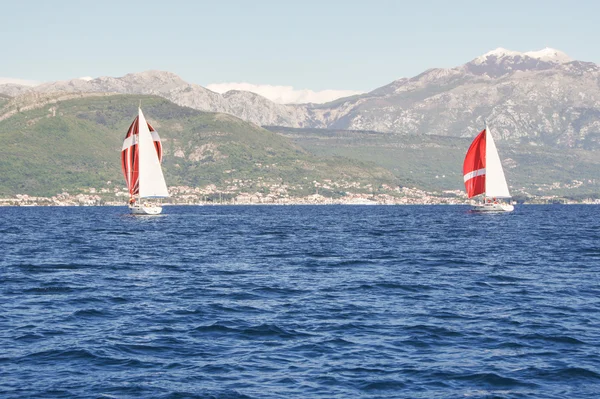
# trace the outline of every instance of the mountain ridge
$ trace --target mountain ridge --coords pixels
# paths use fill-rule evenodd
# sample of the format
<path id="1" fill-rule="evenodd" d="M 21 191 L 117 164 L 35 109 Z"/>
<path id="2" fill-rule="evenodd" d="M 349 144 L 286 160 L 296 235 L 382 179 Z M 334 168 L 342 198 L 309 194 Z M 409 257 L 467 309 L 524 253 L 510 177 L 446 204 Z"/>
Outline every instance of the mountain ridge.
<path id="1" fill-rule="evenodd" d="M 275 125 L 298 128 L 320 128 L 366 130 L 415 135 L 431 134 L 464 137 L 471 137 L 482 128 L 485 118 L 497 134 L 497 140 L 520 145 L 550 146 L 560 148 L 593 148 L 600 139 L 600 67 L 594 63 L 572 60 L 564 53 L 550 48 L 524 53 L 498 48 L 457 67 L 449 68 L 431 68 L 411 78 L 402 78 L 363 94 L 342 98 L 323 104 L 277 104 L 257 94 L 243 91 L 231 91 L 221 94 L 213 92 L 199 85 L 187 83 L 174 73 L 161 71 L 150 71 L 128 74 L 120 78 L 102 77 L 90 80 L 78 79 L 50 83 L 28 88 L 0 85 L 0 93 L 16 96 L 27 92 L 105 92 L 158 95 L 180 105 L 204 111 L 228 113 L 260 126 Z"/>

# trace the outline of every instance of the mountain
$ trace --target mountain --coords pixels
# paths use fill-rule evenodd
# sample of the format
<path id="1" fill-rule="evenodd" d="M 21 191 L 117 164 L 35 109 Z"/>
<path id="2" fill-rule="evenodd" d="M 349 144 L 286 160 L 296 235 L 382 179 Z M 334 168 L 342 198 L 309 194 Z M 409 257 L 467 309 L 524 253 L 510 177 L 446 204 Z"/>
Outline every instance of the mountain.
<path id="1" fill-rule="evenodd" d="M 0 94 L 0 106 L 2 106 L 2 105 L 10 100 L 10 97 L 6 95 L 2 94 Z"/>
<path id="2" fill-rule="evenodd" d="M 15 97 L 25 93 L 33 91 L 33 87 L 25 85 L 14 83 L 2 83 L 0 86 L 0 95 L 5 96 L 11 97 Z"/>
<path id="3" fill-rule="evenodd" d="M 431 135 L 461 137 L 472 137 L 483 128 L 484 117 L 494 129 L 496 140 L 519 145 L 549 146 L 553 148 L 577 148 L 592 149 L 600 147 L 600 68 L 597 64 L 573 60 L 561 51 L 548 48 L 538 51 L 521 53 L 500 48 L 475 58 L 463 65 L 447 69 L 431 69 L 411 78 L 403 78 L 364 94 L 340 99 L 324 104 L 307 104 L 289 105 L 277 104 L 257 94 L 241 91 L 230 91 L 220 95 L 196 84 L 189 84 L 171 72 L 151 71 L 129 74 L 119 78 L 105 77 L 48 83 L 33 87 L 0 85 L 0 92 L 14 97 L 29 93 L 114 93 L 159 95 L 179 105 L 205 111 L 228 113 L 260 126 L 280 126 L 300 128 L 320 128 L 374 131 L 412 135 Z"/>
<path id="4" fill-rule="evenodd" d="M 0 196 L 22 193 L 50 195 L 66 190 L 79 190 L 83 187 L 102 187 L 108 180 L 119 187 L 123 186 L 118 157 L 123 135 L 136 113 L 136 106 L 141 101 L 146 115 L 163 139 L 165 151 L 165 173 L 170 187 L 181 185 L 195 187 L 214 184 L 223 190 L 234 180 L 250 183 L 249 190 L 261 190 L 260 184 L 288 184 L 301 194 L 311 193 L 313 180 L 357 181 L 367 184 L 382 183 L 435 190 L 462 190 L 462 158 L 472 138 L 444 134 L 415 134 L 339 129 L 268 127 L 271 132 L 225 113 L 208 113 L 177 105 L 160 97 L 144 95 L 123 95 L 100 92 L 58 91 L 56 87 L 48 92 L 29 91 L 13 98 L 0 94 L 0 139 L 3 145 L 0 151 Z M 587 149 L 596 147 L 588 134 L 586 148 L 558 147 L 550 144 L 520 143 L 511 139 L 496 140 L 511 189 L 516 195 L 586 195 L 600 192 L 600 160 L 595 152 Z M 222 96 L 229 104 L 250 104 L 266 106 L 261 96 L 246 92 L 229 92 Z M 365 101 L 362 95 L 313 108 L 334 110 L 339 113 L 326 115 L 332 120 L 349 109 L 347 104 Z M 390 96 L 406 87 L 407 79 L 381 89 L 380 96 Z M 125 90 L 133 90 L 125 82 L 117 80 L 109 85 Z M 481 65 L 492 60 L 474 60 L 473 65 Z M 161 86 L 172 90 L 167 79 Z M 491 130 L 496 135 L 496 123 Z"/>
<path id="5" fill-rule="evenodd" d="M 223 113 L 208 113 L 180 106 L 156 96 L 67 93 L 58 94 L 54 89 L 52 93 L 31 93 L 9 100 L 0 109 L 0 196 L 24 193 L 32 195 L 54 195 L 65 190 L 77 191 L 87 187 L 105 187 L 109 181 L 113 187 L 123 187 L 124 183 L 120 168 L 120 152 L 123 138 L 137 111 L 140 100 L 148 121 L 156 128 L 163 142 L 165 176 L 170 187 L 181 186 L 201 187 L 212 184 L 223 189 L 235 182 L 242 184 L 251 192 L 260 191 L 271 185 L 286 185 L 290 193 L 313 194 L 315 189 L 311 182 L 324 180 L 394 184 L 397 180 L 389 171 L 371 164 L 340 157 L 320 157 L 307 152 L 287 138 Z"/>
<path id="6" fill-rule="evenodd" d="M 122 77 L 101 77 L 93 79 L 74 79 L 66 81 L 50 82 L 33 87 L 10 84 L 0 85 L 0 92 L 14 97 L 28 93 L 108 93 L 155 95 L 168 99 L 176 104 L 204 111 L 229 113 L 257 125 L 271 125 L 275 124 L 290 125 L 298 125 L 295 107 L 278 104 L 254 93 L 238 91 L 230 91 L 222 95 L 211 91 L 197 84 L 189 84 L 173 73 L 162 71 L 146 71 L 128 74 Z"/>
<path id="7" fill-rule="evenodd" d="M 538 52 L 520 53 L 497 49 L 456 68 L 446 69 L 431 69 L 411 79 L 400 79 L 346 103 L 347 113 L 326 126 L 342 129 L 370 130 L 408 134 L 433 134 L 446 136 L 471 137 L 482 128 L 484 117 L 491 124 L 498 140 L 524 144 L 569 147 L 597 148 L 600 136 L 600 68 L 596 64 L 571 60 L 563 53 L 549 48 Z"/>

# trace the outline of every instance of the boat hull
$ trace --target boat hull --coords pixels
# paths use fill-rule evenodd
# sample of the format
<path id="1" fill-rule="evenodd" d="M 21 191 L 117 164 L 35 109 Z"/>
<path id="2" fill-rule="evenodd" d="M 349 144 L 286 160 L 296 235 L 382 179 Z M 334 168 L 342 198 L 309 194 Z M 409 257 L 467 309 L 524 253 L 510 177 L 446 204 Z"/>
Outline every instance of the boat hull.
<path id="1" fill-rule="evenodd" d="M 129 206 L 130 212 L 131 214 L 136 215 L 157 215 L 161 214 L 162 211 L 162 207 L 156 205 L 148 204 L 130 204 Z"/>
<path id="2" fill-rule="evenodd" d="M 477 212 L 510 212 L 514 210 L 514 206 L 510 204 L 502 203 L 487 203 L 481 204 L 472 205 L 472 211 Z"/>

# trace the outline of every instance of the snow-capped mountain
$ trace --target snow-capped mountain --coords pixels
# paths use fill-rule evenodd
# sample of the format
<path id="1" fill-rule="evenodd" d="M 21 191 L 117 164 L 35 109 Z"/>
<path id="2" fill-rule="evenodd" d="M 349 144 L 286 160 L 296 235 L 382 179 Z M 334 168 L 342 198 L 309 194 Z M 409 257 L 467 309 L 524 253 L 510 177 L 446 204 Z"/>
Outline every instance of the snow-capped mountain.
<path id="1" fill-rule="evenodd" d="M 530 58 L 545 62 L 560 63 L 567 63 L 573 61 L 567 54 L 558 50 L 550 48 L 545 48 L 541 50 L 521 53 L 522 52 L 513 51 L 502 48 L 497 48 L 473 60 L 474 63 L 483 63 L 491 61 L 491 62 L 495 62 L 500 59 L 521 59 Z"/>
<path id="2" fill-rule="evenodd" d="M 103 77 L 89 80 L 75 79 L 70 81 L 49 83 L 34 87 L 20 87 L 0 85 L 0 92 L 12 96 L 29 91 L 42 92 L 106 92 L 159 95 L 181 105 L 207 111 L 226 112 L 259 125 L 278 125 L 292 127 L 306 127 L 369 130 L 407 134 L 432 134 L 454 136 L 472 136 L 483 127 L 483 120 L 487 120 L 498 140 L 518 141 L 538 145 L 553 145 L 573 147 L 600 144 L 600 68 L 597 64 L 573 60 L 561 51 L 548 48 L 539 51 L 519 52 L 498 48 L 455 68 L 428 70 L 412 78 L 403 78 L 364 94 L 340 99 L 324 104 L 283 105 L 275 103 L 257 94 L 243 91 L 231 91 L 221 94 L 213 92 L 201 86 L 188 83 L 170 72 L 152 71 L 129 74 L 119 78 Z"/>
<path id="3" fill-rule="evenodd" d="M 449 69 L 431 69 L 411 79 L 402 79 L 359 97 L 357 106 L 342 119 L 332 125 L 338 128 L 398 132 L 409 134 L 437 134 L 455 136 L 471 136 L 483 127 L 485 117 L 499 140 L 516 140 L 529 142 L 533 144 L 557 144 L 561 146 L 576 146 L 585 145 L 587 140 L 597 140 L 596 135 L 600 134 L 600 68 L 594 63 L 573 61 L 561 51 L 546 49 L 536 52 L 521 53 L 500 49 L 496 49 L 461 66 Z"/>

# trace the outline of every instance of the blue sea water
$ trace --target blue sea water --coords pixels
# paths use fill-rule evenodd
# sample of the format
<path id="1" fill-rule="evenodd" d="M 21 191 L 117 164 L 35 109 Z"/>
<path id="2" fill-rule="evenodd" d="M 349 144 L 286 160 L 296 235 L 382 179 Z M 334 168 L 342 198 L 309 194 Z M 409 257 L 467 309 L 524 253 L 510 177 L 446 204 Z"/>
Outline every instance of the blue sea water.
<path id="1" fill-rule="evenodd" d="M 600 206 L 553 206 L 518 206 L 514 213 L 497 215 L 472 214 L 464 206 L 239 206 L 167 207 L 162 217 L 130 217 L 125 207 L 39 208 L 0 208 L 0 398 L 599 398 L 600 392 Z"/>

